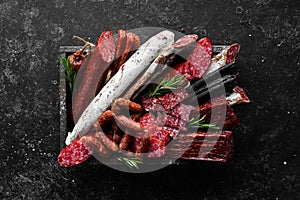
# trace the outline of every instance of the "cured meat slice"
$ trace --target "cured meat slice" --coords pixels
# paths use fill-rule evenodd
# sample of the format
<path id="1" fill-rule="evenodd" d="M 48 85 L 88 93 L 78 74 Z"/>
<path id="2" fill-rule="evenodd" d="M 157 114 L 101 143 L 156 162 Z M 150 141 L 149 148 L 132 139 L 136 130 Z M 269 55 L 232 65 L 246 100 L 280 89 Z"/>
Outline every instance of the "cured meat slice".
<path id="1" fill-rule="evenodd" d="M 150 113 L 148 113 L 144 114 L 141 118 L 140 116 L 139 122 L 143 127 L 150 124 L 156 124 L 156 117 Z"/>
<path id="2" fill-rule="evenodd" d="M 174 128 L 168 127 L 163 127 L 164 130 L 168 132 L 170 137 L 174 138 L 175 137 L 179 134 L 179 130 Z"/>
<path id="3" fill-rule="evenodd" d="M 144 110 L 149 111 L 164 111 L 164 107 L 160 104 L 160 99 L 155 97 L 149 97 L 143 96 L 142 99 L 142 105 L 144 109 Z"/>
<path id="4" fill-rule="evenodd" d="M 163 156 L 165 153 L 165 148 L 166 148 L 163 142 L 162 141 L 155 137 L 150 137 L 150 146 L 148 152 L 148 157 L 153 158 L 155 158 Z"/>

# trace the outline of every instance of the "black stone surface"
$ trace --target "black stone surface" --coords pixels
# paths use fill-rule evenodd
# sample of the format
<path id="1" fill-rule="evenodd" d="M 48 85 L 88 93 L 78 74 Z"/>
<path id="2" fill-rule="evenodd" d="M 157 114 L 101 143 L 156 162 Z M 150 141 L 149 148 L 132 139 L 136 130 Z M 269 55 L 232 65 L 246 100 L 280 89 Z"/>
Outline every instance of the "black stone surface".
<path id="1" fill-rule="evenodd" d="M 300 93 L 300 2 L 295 0 L 217 1 L 181 1 L 161 0 L 157 1 L 143 0 L 136 1 L 130 0 L 121 1 L 117 0 L 61 0 L 33 1 L 0 0 L 0 7 L 0 49 L 1 59 L 0 92 L 1 103 L 0 110 L 0 199 L 224 199 L 300 199 L 300 141 L 299 137 L 300 103 L 299 99 Z M 159 171 L 145 174 L 128 174 L 116 171 L 105 166 L 60 168 L 56 161 L 59 150 L 59 97 L 58 93 L 59 69 L 56 64 L 59 54 L 58 49 L 60 45 L 81 45 L 72 39 L 72 35 L 79 35 L 93 42 L 104 29 L 109 29 L 115 32 L 119 29 L 129 29 L 147 26 L 163 27 L 209 37 L 215 44 L 229 44 L 235 42 L 241 43 L 242 48 L 238 58 L 240 78 L 239 83 L 247 92 L 251 99 L 251 104 L 234 107 L 242 126 L 235 130 L 235 156 L 228 164 L 197 162 L 179 166 L 170 166 Z"/>

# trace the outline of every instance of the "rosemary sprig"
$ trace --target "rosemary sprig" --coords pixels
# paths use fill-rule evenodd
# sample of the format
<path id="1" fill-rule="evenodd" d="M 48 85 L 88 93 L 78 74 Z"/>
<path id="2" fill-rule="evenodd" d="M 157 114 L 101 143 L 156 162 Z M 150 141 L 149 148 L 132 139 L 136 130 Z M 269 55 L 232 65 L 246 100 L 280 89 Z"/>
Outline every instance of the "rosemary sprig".
<path id="1" fill-rule="evenodd" d="M 139 169 L 139 165 L 138 167 L 139 164 L 143 164 L 143 162 L 142 158 L 132 157 L 119 157 L 116 159 L 122 162 L 128 166 L 128 167 L 132 169 L 136 168 L 134 169 Z"/>
<path id="2" fill-rule="evenodd" d="M 188 123 L 187 126 L 190 128 L 208 128 L 219 129 L 219 127 L 214 123 L 206 123 L 205 121 L 206 115 L 203 115 L 202 118 L 199 114 L 199 117 L 195 118 L 191 118 Z"/>
<path id="3" fill-rule="evenodd" d="M 169 90 L 173 90 L 182 85 L 183 81 L 185 76 L 183 75 L 178 75 L 171 78 L 168 78 L 170 77 L 164 79 L 157 85 L 150 89 L 146 95 L 146 96 L 151 97 L 157 97 L 162 96 L 167 93 L 171 91 Z"/>
<path id="4" fill-rule="evenodd" d="M 71 90 L 71 92 L 73 88 L 73 84 L 76 76 L 76 73 L 72 67 L 70 66 L 69 61 L 69 57 L 67 58 L 65 57 L 60 59 L 61 64 L 64 66 L 65 70 L 65 76 L 67 84 L 69 84 Z"/>

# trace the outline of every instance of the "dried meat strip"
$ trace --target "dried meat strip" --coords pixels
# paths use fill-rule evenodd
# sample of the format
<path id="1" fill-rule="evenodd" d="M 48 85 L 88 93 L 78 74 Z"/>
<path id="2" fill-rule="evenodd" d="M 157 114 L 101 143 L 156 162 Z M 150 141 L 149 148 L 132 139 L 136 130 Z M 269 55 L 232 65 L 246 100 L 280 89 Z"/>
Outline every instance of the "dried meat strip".
<path id="1" fill-rule="evenodd" d="M 118 37 L 116 43 L 116 57 L 117 59 L 121 57 L 125 49 L 125 48 L 127 41 L 127 36 L 126 31 L 120 29 L 119 31 L 118 29 Z"/>
<path id="2" fill-rule="evenodd" d="M 207 151 L 217 152 L 221 154 L 223 150 L 224 152 L 228 151 L 232 151 L 231 145 L 232 141 L 232 131 L 222 131 L 220 132 L 206 132 L 188 133 L 180 134 L 174 139 L 170 145 L 168 145 L 166 155 L 173 157 L 182 154 L 182 158 L 190 158 L 194 157 L 194 159 L 198 159 L 204 156 L 208 153 L 203 150 L 207 149 Z M 200 151 L 202 147 L 204 149 Z"/>

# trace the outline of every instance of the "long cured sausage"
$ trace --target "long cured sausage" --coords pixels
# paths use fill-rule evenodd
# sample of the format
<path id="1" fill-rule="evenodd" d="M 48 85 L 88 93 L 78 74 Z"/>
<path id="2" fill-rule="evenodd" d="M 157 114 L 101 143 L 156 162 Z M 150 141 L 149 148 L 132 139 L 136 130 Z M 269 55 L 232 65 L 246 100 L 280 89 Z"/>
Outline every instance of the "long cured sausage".
<path id="1" fill-rule="evenodd" d="M 72 109 L 73 113 L 74 121 L 76 123 L 83 112 L 95 96 L 95 94 L 99 80 L 98 74 L 101 75 L 106 69 L 114 59 L 115 55 L 116 48 L 112 32 L 108 31 L 104 31 L 100 36 L 97 42 L 93 53 L 90 58 L 88 62 L 85 62 L 86 68 L 77 92 L 73 101 Z M 81 78 L 78 79 L 81 80 Z"/>
<path id="2" fill-rule="evenodd" d="M 141 72 L 145 70 L 158 55 L 161 50 L 166 47 L 171 45 L 174 41 L 174 35 L 172 32 L 165 30 L 152 37 L 145 43 L 122 65 L 120 69 L 108 82 L 102 89 L 99 93 L 92 101 L 83 113 L 76 124 L 72 132 L 68 134 L 65 143 L 70 144 L 74 140 L 80 136 L 85 134 L 89 128 L 104 111 L 110 106 L 114 99 L 118 98 L 132 83 L 140 74 Z"/>

